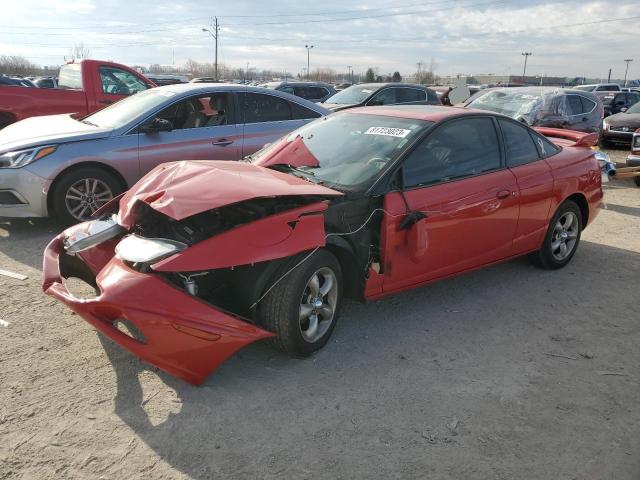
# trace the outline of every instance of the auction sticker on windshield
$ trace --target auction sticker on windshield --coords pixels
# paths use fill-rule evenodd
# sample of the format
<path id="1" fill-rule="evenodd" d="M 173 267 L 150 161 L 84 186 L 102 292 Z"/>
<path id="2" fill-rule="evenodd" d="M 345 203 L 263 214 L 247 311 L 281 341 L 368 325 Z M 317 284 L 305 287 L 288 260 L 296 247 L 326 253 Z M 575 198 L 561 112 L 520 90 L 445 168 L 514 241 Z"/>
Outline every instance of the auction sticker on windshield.
<path id="1" fill-rule="evenodd" d="M 400 138 L 405 138 L 412 131 L 406 129 L 386 127 L 370 127 L 364 134 L 371 135 L 379 135 L 395 137 Z"/>

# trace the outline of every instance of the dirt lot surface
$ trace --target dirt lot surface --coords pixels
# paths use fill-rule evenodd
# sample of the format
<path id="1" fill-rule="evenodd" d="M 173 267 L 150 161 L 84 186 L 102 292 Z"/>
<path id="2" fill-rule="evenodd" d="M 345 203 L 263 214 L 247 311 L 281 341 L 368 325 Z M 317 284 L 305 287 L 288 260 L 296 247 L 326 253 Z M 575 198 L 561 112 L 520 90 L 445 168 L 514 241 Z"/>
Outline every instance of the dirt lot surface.
<path id="1" fill-rule="evenodd" d="M 261 344 L 252 345 L 229 360 L 198 389 L 151 368 L 98 335 L 88 324 L 40 291 L 40 265 L 43 248 L 59 227 L 47 221 L 0 221 L 0 268 L 29 275 L 25 282 L 0 276 L 0 385 L 0 479 L 202 479 L 311 478 L 352 479 L 640 479 L 640 188 L 622 180 L 606 188 L 607 208 L 584 234 L 579 250 L 568 268 L 553 273 L 532 268 L 523 258 L 366 305 L 347 304 L 330 345 L 309 360 L 292 360 Z"/>

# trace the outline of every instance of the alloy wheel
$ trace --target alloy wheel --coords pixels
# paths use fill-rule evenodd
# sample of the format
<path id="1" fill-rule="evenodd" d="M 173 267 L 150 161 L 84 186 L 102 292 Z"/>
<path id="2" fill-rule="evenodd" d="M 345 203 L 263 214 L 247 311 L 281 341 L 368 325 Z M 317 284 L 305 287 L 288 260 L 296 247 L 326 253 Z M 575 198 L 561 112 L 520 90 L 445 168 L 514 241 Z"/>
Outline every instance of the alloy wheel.
<path id="1" fill-rule="evenodd" d="M 94 212 L 113 198 L 113 193 L 110 187 L 106 183 L 101 180 L 93 178 L 85 178 L 79 180 L 69 187 L 65 195 L 65 203 L 67 210 L 75 219 L 83 221 L 89 219 Z"/>
<path id="2" fill-rule="evenodd" d="M 329 329 L 334 319 L 338 296 L 338 286 L 335 274 L 329 267 L 323 267 L 315 272 L 308 281 L 302 296 L 299 312 L 299 327 L 303 338 L 306 342 L 313 343 L 321 339 Z"/>
<path id="3" fill-rule="evenodd" d="M 558 261 L 562 261 L 569 257 L 573 251 L 576 245 L 579 232 L 579 222 L 575 212 L 567 211 L 559 218 L 555 224 L 551 240 L 551 252 L 554 258 Z"/>

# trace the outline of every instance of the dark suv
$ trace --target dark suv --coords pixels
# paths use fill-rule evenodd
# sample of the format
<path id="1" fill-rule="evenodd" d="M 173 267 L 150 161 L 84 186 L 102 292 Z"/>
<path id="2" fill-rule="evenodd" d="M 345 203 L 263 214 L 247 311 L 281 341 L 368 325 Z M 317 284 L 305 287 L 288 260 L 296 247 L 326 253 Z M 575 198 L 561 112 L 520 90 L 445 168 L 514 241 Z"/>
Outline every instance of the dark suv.
<path id="1" fill-rule="evenodd" d="M 322 102 L 337 92 L 332 85 L 321 82 L 269 82 L 260 86 L 285 92 L 305 99 L 314 102 Z"/>
<path id="2" fill-rule="evenodd" d="M 401 104 L 442 105 L 435 91 L 422 85 L 402 83 L 371 83 L 354 85 L 343 90 L 326 100 L 323 106 L 331 110 L 336 111 L 359 106 L 375 106 Z"/>

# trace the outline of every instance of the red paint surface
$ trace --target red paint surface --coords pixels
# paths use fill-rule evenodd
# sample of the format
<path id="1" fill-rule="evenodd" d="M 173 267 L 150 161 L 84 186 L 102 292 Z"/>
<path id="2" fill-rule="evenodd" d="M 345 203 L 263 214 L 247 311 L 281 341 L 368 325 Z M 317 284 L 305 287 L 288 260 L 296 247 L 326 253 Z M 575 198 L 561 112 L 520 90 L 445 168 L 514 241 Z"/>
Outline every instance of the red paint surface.
<path id="1" fill-rule="evenodd" d="M 59 257 L 63 250 L 62 243 L 63 235 L 59 235 L 46 247 L 43 270 L 43 290 L 66 305 L 113 341 L 142 359 L 194 385 L 201 384 L 211 372 L 236 351 L 250 343 L 274 335 L 214 308 L 165 282 L 156 275 L 142 274 L 128 268 L 114 256 L 96 277 L 100 295 L 94 299 L 81 300 L 72 296 L 63 284 L 60 274 Z M 113 322 L 119 319 L 126 319 L 135 324 L 147 339 L 145 344 L 115 329 Z"/>
<path id="2" fill-rule="evenodd" d="M 157 271 L 188 272 L 238 266 L 286 257 L 321 246 L 325 244 L 324 216 L 322 212 L 328 207 L 324 201 L 270 216 L 254 222 L 240 226 L 200 242 L 188 249 L 159 262 L 151 267 Z"/>
<path id="3" fill-rule="evenodd" d="M 178 220 L 215 208 L 255 198 L 276 196 L 315 195 L 328 198 L 342 195 L 342 193 L 291 175 L 244 162 L 204 161 L 184 161 L 165 164 L 157 167 L 146 175 L 124 195 L 120 202 L 119 224 L 129 228 L 135 221 L 131 212 L 137 200 L 147 203 L 156 210 Z"/>

